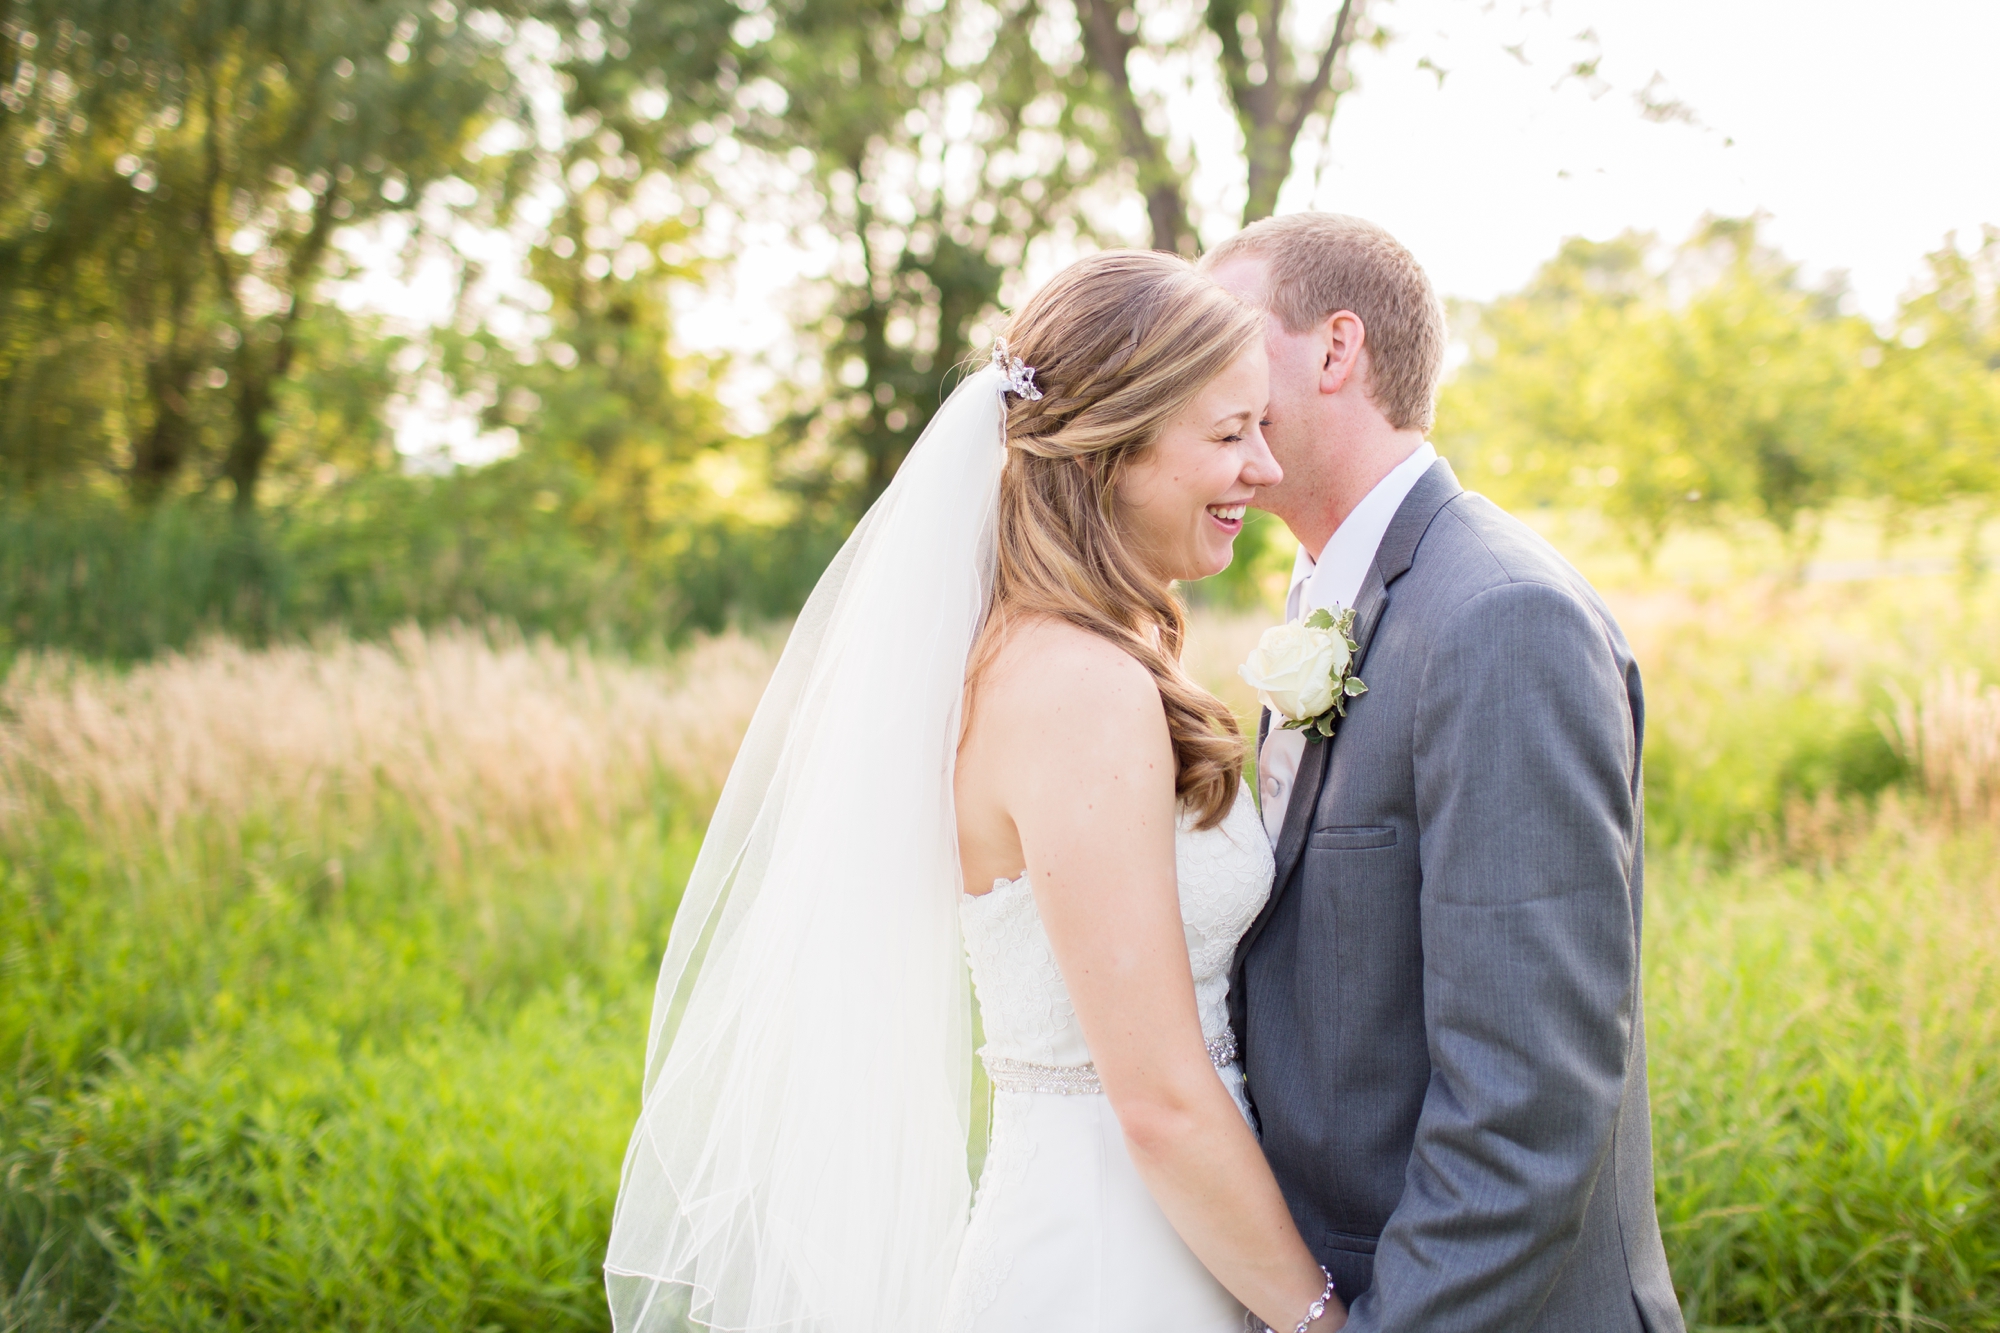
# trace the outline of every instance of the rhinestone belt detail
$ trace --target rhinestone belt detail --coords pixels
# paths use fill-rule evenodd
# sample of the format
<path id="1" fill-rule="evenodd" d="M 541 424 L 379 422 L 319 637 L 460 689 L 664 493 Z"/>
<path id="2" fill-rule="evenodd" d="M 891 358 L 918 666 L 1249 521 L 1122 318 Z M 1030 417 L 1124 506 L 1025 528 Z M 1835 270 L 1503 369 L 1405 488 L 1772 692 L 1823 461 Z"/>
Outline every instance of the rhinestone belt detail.
<path id="1" fill-rule="evenodd" d="M 981 1054 L 990 1084 L 997 1091 L 1088 1095 L 1103 1092 L 1094 1064 L 1068 1065 L 1050 1065 Z M 1238 1047 L 1233 1031 L 1225 1029 L 1221 1036 L 1207 1043 L 1207 1053 L 1215 1067 L 1222 1068 L 1237 1059 Z"/>

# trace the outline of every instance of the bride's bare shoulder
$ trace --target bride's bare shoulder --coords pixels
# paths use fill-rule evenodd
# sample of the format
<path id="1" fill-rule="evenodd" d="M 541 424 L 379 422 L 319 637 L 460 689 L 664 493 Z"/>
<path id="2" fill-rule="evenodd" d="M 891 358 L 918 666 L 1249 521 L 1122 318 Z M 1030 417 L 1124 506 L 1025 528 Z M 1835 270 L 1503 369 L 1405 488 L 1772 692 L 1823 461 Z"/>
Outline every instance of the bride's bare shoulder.
<path id="1" fill-rule="evenodd" d="M 1155 683 L 1146 667 L 1123 648 L 1103 636 L 1054 617 L 1034 615 L 1009 626 L 976 682 L 977 710 L 988 721 L 1007 726 L 1060 727 L 1084 734 L 1101 734 L 1107 729 L 1120 731 L 1165 729 L 1164 712 Z"/>

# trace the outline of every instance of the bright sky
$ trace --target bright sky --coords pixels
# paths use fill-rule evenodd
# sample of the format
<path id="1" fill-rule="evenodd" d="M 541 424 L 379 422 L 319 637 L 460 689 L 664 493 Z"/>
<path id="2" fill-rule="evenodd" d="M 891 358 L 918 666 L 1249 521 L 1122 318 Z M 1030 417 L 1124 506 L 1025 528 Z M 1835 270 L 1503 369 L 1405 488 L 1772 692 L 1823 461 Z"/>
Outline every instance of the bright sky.
<path id="1" fill-rule="evenodd" d="M 2000 3 L 1985 0 L 1695 0 L 1484 0 L 1377 0 L 1373 13 L 1397 36 L 1385 49 L 1355 52 L 1356 88 L 1340 101 L 1329 143 L 1309 127 L 1279 211 L 1315 206 L 1360 214 L 1385 225 L 1414 251 L 1445 295 L 1483 300 L 1521 285 L 1567 236 L 1609 237 L 1631 227 L 1682 240 L 1705 214 L 1768 214 L 1766 236 L 1814 277 L 1845 269 L 1862 312 L 1885 321 L 1949 232 L 1969 248 L 1983 224 L 2000 225 Z M 744 218 L 713 246 L 736 260 L 707 291 L 683 293 L 677 332 L 688 349 L 739 354 L 723 396 L 745 429 L 762 425 L 764 395 L 782 373 L 804 282 L 825 271 L 826 255 L 799 251 L 777 214 Z M 1212 84 L 1171 96 L 1172 120 L 1193 138 L 1199 165 L 1190 190 L 1206 241 L 1218 241 L 1236 224 L 1243 188 L 1235 129 Z M 448 404 L 413 405 L 398 428 L 408 452 L 441 448 L 469 460 L 494 448 L 455 438 L 470 427 Z M 1647 120 L 1635 95 L 1649 88 L 1656 103 L 1680 102 L 1693 119 Z M 1337 0 L 1295 0 L 1303 21 L 1328 28 Z M 1031 289 L 1069 256 L 1044 252 L 1018 285 Z M 1601 54 L 1596 83 L 1562 77 L 1574 61 Z M 403 310 L 427 303 L 404 286 Z"/>
<path id="2" fill-rule="evenodd" d="M 1360 51 L 1353 66 L 1359 87 L 1341 103 L 1319 190 L 1296 178 L 1280 208 L 1321 206 L 1371 217 L 1409 244 L 1447 294 L 1482 299 L 1517 286 L 1569 235 L 1605 238 L 1631 226 L 1681 240 L 1704 213 L 1767 212 L 1769 238 L 1815 273 L 1845 268 L 1864 312 L 1882 320 L 1950 231 L 1968 245 L 1982 223 L 2000 226 L 2000 5 L 1988 0 L 1764 0 L 1559 0 L 1531 7 L 1471 0 L 1396 0 L 1376 11 L 1400 38 L 1383 51 Z M 1653 123 L 1641 117 L 1633 95 L 1657 74 L 1699 123 Z M 1549 88 L 1583 47 L 1569 39 L 1586 28 L 1595 31 L 1603 54 L 1597 98 L 1576 81 Z M 1425 56 L 1448 72 L 1442 83 L 1416 63 Z M 1502 48 L 1525 39 L 1526 66 Z"/>

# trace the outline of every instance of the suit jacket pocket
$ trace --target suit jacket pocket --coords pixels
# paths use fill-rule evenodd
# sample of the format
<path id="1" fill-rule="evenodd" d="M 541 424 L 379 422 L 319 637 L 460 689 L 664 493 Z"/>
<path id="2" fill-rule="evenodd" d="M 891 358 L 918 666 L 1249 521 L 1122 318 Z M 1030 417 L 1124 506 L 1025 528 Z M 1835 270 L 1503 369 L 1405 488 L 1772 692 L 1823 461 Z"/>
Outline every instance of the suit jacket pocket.
<path id="1" fill-rule="evenodd" d="M 1372 1256 L 1376 1251 L 1379 1237 L 1329 1230 L 1324 1233 L 1324 1243 L 1328 1249 Z"/>
<path id="2" fill-rule="evenodd" d="M 1397 829 L 1387 826 L 1321 827 L 1310 832 L 1308 846 L 1313 849 L 1340 850 L 1362 850 L 1394 847 L 1398 843 Z"/>

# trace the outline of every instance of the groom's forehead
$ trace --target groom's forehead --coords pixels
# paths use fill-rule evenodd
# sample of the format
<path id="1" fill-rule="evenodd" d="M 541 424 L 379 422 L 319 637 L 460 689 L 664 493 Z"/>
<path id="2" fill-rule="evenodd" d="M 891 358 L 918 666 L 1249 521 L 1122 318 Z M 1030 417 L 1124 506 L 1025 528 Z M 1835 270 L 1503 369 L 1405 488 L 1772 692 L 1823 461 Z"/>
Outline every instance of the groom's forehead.
<path id="1" fill-rule="evenodd" d="M 1243 300 L 1262 306 L 1267 305 L 1271 267 L 1266 257 L 1255 252 L 1230 256 L 1208 268 L 1208 277 Z"/>

